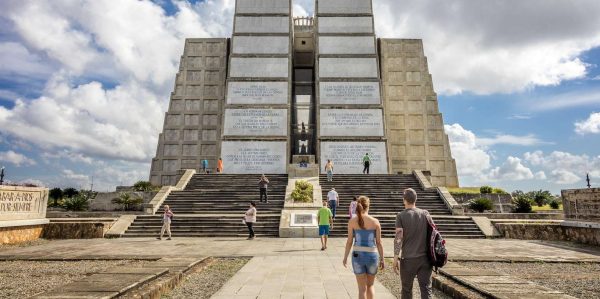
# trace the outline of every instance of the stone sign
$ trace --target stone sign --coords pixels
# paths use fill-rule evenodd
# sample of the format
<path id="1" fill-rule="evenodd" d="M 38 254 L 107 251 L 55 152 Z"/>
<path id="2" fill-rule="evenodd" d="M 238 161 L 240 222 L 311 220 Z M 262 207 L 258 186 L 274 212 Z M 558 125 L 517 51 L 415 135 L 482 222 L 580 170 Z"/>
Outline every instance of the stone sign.
<path id="1" fill-rule="evenodd" d="M 385 142 L 321 142 L 320 147 L 321 151 L 320 160 L 321 166 L 320 168 L 322 172 L 328 159 L 332 160 L 334 164 L 335 173 L 340 174 L 360 174 L 363 170 L 363 157 L 367 152 L 371 157 L 370 174 L 388 174 L 386 147 Z"/>
<path id="2" fill-rule="evenodd" d="M 287 142 L 253 141 L 223 141 L 221 154 L 224 164 L 224 173 L 241 174 L 285 174 L 287 169 Z"/>
<path id="3" fill-rule="evenodd" d="M 234 54 L 289 54 L 290 39 L 289 36 L 234 36 L 232 39 L 232 49 Z"/>
<path id="4" fill-rule="evenodd" d="M 372 0 L 329 0 L 325 1 L 318 1 L 318 13 L 337 14 L 368 14 L 372 13 L 371 4 Z"/>
<path id="5" fill-rule="evenodd" d="M 288 126 L 287 119 L 287 109 L 226 109 L 225 113 L 224 130 L 224 136 L 287 136 L 287 130 Z"/>
<path id="6" fill-rule="evenodd" d="M 373 17 L 318 17 L 318 32 L 321 33 L 373 33 Z"/>
<path id="7" fill-rule="evenodd" d="M 227 104 L 242 104 L 246 105 L 251 104 L 282 104 L 284 105 L 288 103 L 288 82 L 236 82 L 232 81 L 228 83 L 227 100 Z"/>
<path id="8" fill-rule="evenodd" d="M 319 58 L 319 77 L 324 78 L 378 78 L 378 73 L 377 58 Z"/>
<path id="9" fill-rule="evenodd" d="M 319 54 L 376 54 L 375 40 L 374 36 L 319 36 Z"/>
<path id="10" fill-rule="evenodd" d="M 230 73 L 230 77 L 260 78 L 287 78 L 289 73 L 289 63 L 288 58 L 273 58 L 235 57 L 231 58 Z"/>
<path id="11" fill-rule="evenodd" d="M 380 96 L 380 88 L 378 82 L 319 82 L 320 104 L 346 105 L 355 104 L 372 104 L 376 105 L 381 103 Z"/>
<path id="12" fill-rule="evenodd" d="M 587 189 L 573 189 L 561 190 L 561 194 L 563 202 L 563 211 L 566 219 L 574 219 L 583 220 L 600 221 L 600 188 L 589 188 Z"/>
<path id="13" fill-rule="evenodd" d="M 317 218 L 315 214 L 311 213 L 291 213 L 291 217 L 290 226 L 293 227 L 300 227 L 305 226 L 309 227 L 313 226 L 316 227 L 317 225 Z"/>
<path id="14" fill-rule="evenodd" d="M 285 14 L 289 14 L 290 6 L 289 0 L 237 0 L 236 3 L 236 14 L 247 13 L 262 13 Z"/>
<path id="15" fill-rule="evenodd" d="M 289 33 L 290 29 L 290 18 L 286 16 L 287 17 L 270 17 L 262 16 L 256 17 L 236 16 L 235 19 L 234 32 L 237 33 Z"/>
<path id="16" fill-rule="evenodd" d="M 44 188 L 28 188 L 24 187 L 2 186 L 0 189 L 0 221 L 12 220 L 40 219 L 45 218 L 48 196 L 48 191 Z"/>
<path id="17" fill-rule="evenodd" d="M 384 136 L 382 109 L 320 109 L 320 136 Z"/>

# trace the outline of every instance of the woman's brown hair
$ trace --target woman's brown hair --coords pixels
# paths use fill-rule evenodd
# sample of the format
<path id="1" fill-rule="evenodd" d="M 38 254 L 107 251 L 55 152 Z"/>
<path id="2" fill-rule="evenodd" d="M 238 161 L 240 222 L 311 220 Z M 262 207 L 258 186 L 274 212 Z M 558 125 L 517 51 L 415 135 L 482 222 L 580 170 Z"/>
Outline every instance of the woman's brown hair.
<path id="1" fill-rule="evenodd" d="M 358 220 L 359 227 L 364 230 L 364 220 L 362 214 L 368 210 L 370 205 L 370 200 L 368 197 L 364 196 L 360 196 L 357 201 L 357 205 L 356 209 Z"/>

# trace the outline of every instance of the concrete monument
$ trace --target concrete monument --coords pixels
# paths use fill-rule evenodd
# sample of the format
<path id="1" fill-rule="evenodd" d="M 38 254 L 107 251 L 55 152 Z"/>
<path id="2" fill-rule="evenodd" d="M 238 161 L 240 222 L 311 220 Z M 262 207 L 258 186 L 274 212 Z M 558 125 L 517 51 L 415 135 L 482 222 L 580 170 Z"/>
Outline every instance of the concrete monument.
<path id="1" fill-rule="evenodd" d="M 0 186 L 0 244 L 11 243 L 16 243 L 38 239 L 41 235 L 43 226 L 49 222 L 46 218 L 46 210 L 48 198 L 48 189 L 44 188 L 21 187 L 13 186 Z"/>

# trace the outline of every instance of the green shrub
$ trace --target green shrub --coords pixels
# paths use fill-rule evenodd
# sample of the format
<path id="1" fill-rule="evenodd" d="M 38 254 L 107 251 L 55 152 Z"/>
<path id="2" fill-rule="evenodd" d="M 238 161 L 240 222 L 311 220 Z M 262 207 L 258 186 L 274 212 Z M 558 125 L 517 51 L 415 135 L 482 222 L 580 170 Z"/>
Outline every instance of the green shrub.
<path id="1" fill-rule="evenodd" d="M 541 207 L 550 202 L 553 198 L 552 194 L 548 191 L 544 191 L 540 190 L 538 191 L 532 191 L 529 196 L 534 200 L 538 207 Z"/>
<path id="2" fill-rule="evenodd" d="M 72 197 L 65 199 L 63 203 L 63 207 L 67 210 L 72 211 L 85 211 L 88 209 L 89 205 L 89 195 L 84 193 L 80 193 Z"/>
<path id="3" fill-rule="evenodd" d="M 513 198 L 513 202 L 515 211 L 513 212 L 518 213 L 532 213 L 531 198 L 529 197 L 525 194 L 521 194 Z"/>
<path id="4" fill-rule="evenodd" d="M 56 207 L 59 206 L 59 203 L 63 197 L 63 191 L 59 188 L 54 188 L 49 190 L 49 198 L 53 200 L 52 201 L 48 201 L 48 206 Z"/>
<path id="5" fill-rule="evenodd" d="M 496 194 L 509 194 L 506 191 L 500 188 L 493 188 L 493 193 Z"/>
<path id="6" fill-rule="evenodd" d="M 493 188 L 490 186 L 481 186 L 480 189 L 480 193 L 483 194 L 491 194 L 493 192 Z"/>
<path id="7" fill-rule="evenodd" d="M 79 190 L 78 192 L 75 188 L 67 188 L 63 190 L 63 196 L 67 198 L 70 198 L 75 196 L 79 194 Z"/>
<path id="8" fill-rule="evenodd" d="M 549 202 L 550 207 L 553 209 L 558 209 L 560 208 L 560 204 L 558 200 L 556 199 L 555 199 Z"/>
<path id="9" fill-rule="evenodd" d="M 134 191 L 143 192 L 147 192 L 154 191 L 158 188 L 156 186 L 152 185 L 152 183 L 148 181 L 137 181 L 133 186 Z"/>
<path id="10" fill-rule="evenodd" d="M 295 187 L 293 191 L 292 192 L 291 196 L 294 202 L 312 202 L 313 200 L 313 185 L 308 182 L 304 180 L 297 180 L 295 183 Z"/>
<path id="11" fill-rule="evenodd" d="M 115 204 L 120 205 L 124 211 L 135 210 L 135 208 L 143 202 L 143 198 L 140 197 L 136 195 L 132 195 L 131 193 L 121 192 L 118 197 L 112 199 L 111 202 Z"/>
<path id="12" fill-rule="evenodd" d="M 487 210 L 493 210 L 493 203 L 491 199 L 485 198 L 477 198 L 479 199 L 474 199 L 469 202 L 468 205 L 469 209 L 476 211 L 481 213 Z"/>

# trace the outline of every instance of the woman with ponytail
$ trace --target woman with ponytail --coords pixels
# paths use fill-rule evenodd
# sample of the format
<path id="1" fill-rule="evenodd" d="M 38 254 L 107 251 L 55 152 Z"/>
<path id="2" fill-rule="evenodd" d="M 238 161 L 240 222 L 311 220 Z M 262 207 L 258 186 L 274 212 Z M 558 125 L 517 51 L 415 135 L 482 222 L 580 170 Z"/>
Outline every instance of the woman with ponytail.
<path id="1" fill-rule="evenodd" d="M 369 198 L 365 196 L 360 196 L 357 201 L 356 208 L 356 217 L 351 218 L 348 224 L 348 235 L 343 262 L 344 267 L 347 267 L 347 259 L 352 248 L 352 266 L 357 280 L 359 292 L 359 299 L 374 298 L 374 286 L 375 276 L 379 268 L 383 269 L 385 265 L 384 260 L 383 248 L 381 238 L 381 226 L 378 220 L 368 214 L 370 202 Z"/>

